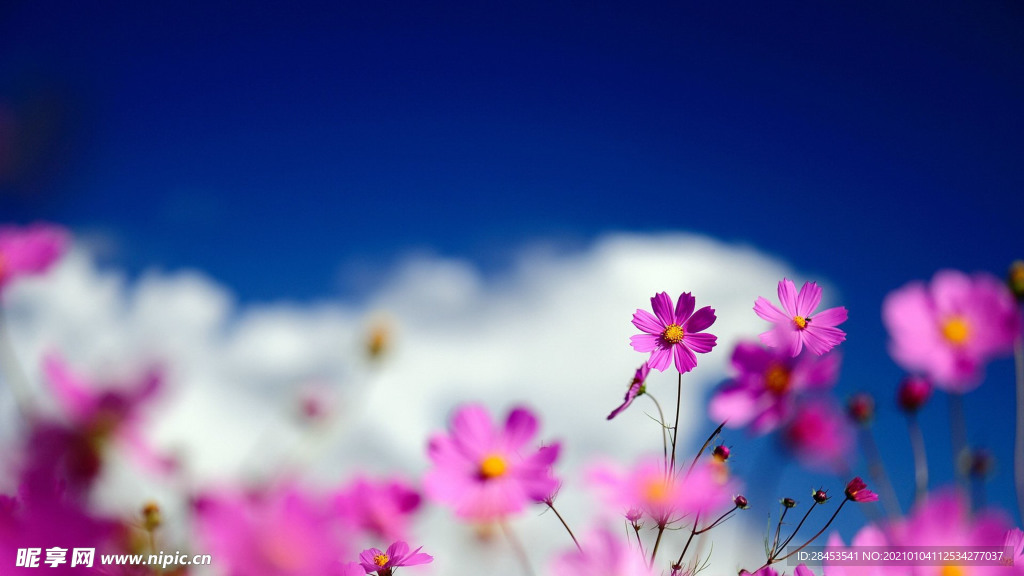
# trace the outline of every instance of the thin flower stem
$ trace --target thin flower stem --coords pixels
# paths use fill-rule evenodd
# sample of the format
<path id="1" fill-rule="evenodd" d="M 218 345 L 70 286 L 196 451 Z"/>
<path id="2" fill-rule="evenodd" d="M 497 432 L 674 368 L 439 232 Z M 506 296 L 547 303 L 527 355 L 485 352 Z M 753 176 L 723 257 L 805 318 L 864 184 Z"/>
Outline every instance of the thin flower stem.
<path id="1" fill-rule="evenodd" d="M 677 561 L 675 565 L 682 565 L 683 559 L 693 539 L 696 535 L 697 531 L 696 530 L 697 523 L 699 522 L 699 514 L 697 514 L 694 519 L 693 527 L 691 528 L 691 532 Z"/>
<path id="2" fill-rule="evenodd" d="M 678 376 L 677 387 L 677 399 L 674 425 L 672 429 L 672 442 L 671 457 L 670 474 L 675 475 L 676 450 L 678 433 L 678 425 L 680 409 L 682 382 L 682 373 L 680 372 Z"/>
<path id="3" fill-rule="evenodd" d="M 659 527 L 655 543 L 652 552 L 650 562 L 650 566 L 653 567 L 654 565 L 658 550 L 665 528 L 665 524 L 659 522 Z"/>
<path id="4" fill-rule="evenodd" d="M 869 472 L 875 483 L 879 486 L 883 496 L 882 503 L 888 516 L 892 519 L 899 518 L 902 514 L 897 496 L 887 473 L 877 445 L 874 440 L 872 432 L 869 428 L 864 428 L 860 431 L 861 445 L 867 459 Z"/>
<path id="5" fill-rule="evenodd" d="M 640 536 L 640 527 L 636 524 L 632 524 L 637 540 L 640 553 L 642 558 L 645 554 L 643 549 L 643 545 L 642 540 Z"/>
<path id="6" fill-rule="evenodd" d="M 725 520 L 729 518 L 732 513 L 740 507 L 735 505 L 730 510 L 723 514 L 717 519 L 709 525 L 695 532 L 696 535 L 702 534 L 712 529 Z"/>
<path id="7" fill-rule="evenodd" d="M 569 534 L 577 548 L 582 553 L 582 549 L 578 541 L 573 532 L 565 520 L 562 516 L 554 506 L 552 500 L 548 500 L 546 503 L 547 505 L 561 522 Z"/>
<path id="8" fill-rule="evenodd" d="M 1014 349 L 1016 381 L 1016 425 L 1014 471 L 1018 509 L 1022 523 L 1024 520 L 1024 337 L 1019 336 L 1015 343 Z"/>
<path id="9" fill-rule="evenodd" d="M 779 541 L 781 529 L 785 517 L 788 512 L 789 508 L 783 507 L 782 513 L 780 515 L 779 521 L 778 521 L 772 546 L 769 552 L 769 558 L 775 554 L 778 549 L 779 545 Z"/>
<path id="10" fill-rule="evenodd" d="M 778 553 L 782 549 L 794 538 L 812 511 L 817 507 L 818 503 L 815 501 L 807 511 L 790 536 L 773 550 L 773 555 Z"/>
<path id="11" fill-rule="evenodd" d="M 725 425 L 723 421 L 707 439 L 692 461 L 689 468 L 688 467 L 687 476 L 693 470 L 703 453 L 714 439 L 720 434 Z"/>
<path id="12" fill-rule="evenodd" d="M 515 534 L 511 527 L 504 520 L 499 523 L 505 537 L 508 541 L 519 561 L 525 573 L 529 576 L 535 576 L 534 572 L 525 549 L 520 541 Z"/>
<path id="13" fill-rule="evenodd" d="M 0 369 L 4 378 L 8 382 L 13 392 L 18 409 L 23 418 L 29 418 L 34 412 L 34 405 L 30 388 L 28 384 L 28 380 L 18 360 L 8 333 L 6 320 L 2 308 L 0 308 Z"/>
<path id="14" fill-rule="evenodd" d="M 926 449 L 924 436 L 916 415 L 910 414 L 907 419 L 908 431 L 912 448 L 915 468 L 915 505 L 920 503 L 926 495 L 928 486 L 928 470 Z"/>
<path id="15" fill-rule="evenodd" d="M 951 393 L 948 397 L 951 427 L 951 444 L 953 455 L 954 472 L 958 482 L 961 492 L 966 492 L 966 460 L 968 454 L 966 424 L 961 394 Z"/>
<path id="16" fill-rule="evenodd" d="M 785 556 L 780 558 L 772 558 L 757 570 L 753 571 L 756 572 L 774 563 L 783 561 L 807 547 L 812 542 L 825 532 L 825 531 L 835 519 L 842 508 L 849 499 L 844 499 L 825 525 L 812 537 L 798 548 Z"/>
<path id="17" fill-rule="evenodd" d="M 663 455 L 665 464 L 668 465 L 668 454 L 667 425 L 665 421 L 663 412 L 660 404 L 653 395 L 645 392 L 645 395 L 649 397 L 654 403 L 659 414 L 659 418 L 661 425 L 661 429 L 663 441 Z"/>

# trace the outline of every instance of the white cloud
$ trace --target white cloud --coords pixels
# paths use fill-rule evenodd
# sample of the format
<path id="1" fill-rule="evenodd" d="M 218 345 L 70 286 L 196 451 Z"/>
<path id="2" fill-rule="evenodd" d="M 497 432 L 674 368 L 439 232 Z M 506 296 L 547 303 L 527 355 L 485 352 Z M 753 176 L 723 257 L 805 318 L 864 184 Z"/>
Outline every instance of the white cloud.
<path id="1" fill-rule="evenodd" d="M 428 435 L 443 428 L 454 405 L 480 400 L 502 416 L 512 404 L 527 403 L 542 415 L 542 438 L 563 441 L 562 471 L 570 471 L 562 497 L 564 512 L 582 532 L 591 520 L 593 504 L 575 477 L 583 464 L 601 453 L 629 462 L 641 453 L 661 453 L 659 428 L 643 414 L 650 407 L 642 401 L 611 423 L 604 418 L 619 402 L 634 369 L 645 359 L 628 346 L 633 310 L 647 307 L 654 292 L 693 292 L 698 306 L 713 305 L 720 317 L 711 331 L 719 336 L 719 346 L 685 377 L 680 426 L 683 439 L 708 433 L 700 403 L 705 391 L 721 379 L 732 343 L 763 328 L 751 309 L 756 296 L 771 293 L 782 275 L 793 276 L 783 263 L 746 248 L 688 235 L 639 236 L 618 234 L 601 239 L 585 250 L 568 254 L 525 247 L 518 262 L 502 275 L 487 278 L 470 262 L 421 256 L 404 261 L 363 307 L 332 300 L 314 304 L 238 305 L 229 290 L 198 272 L 150 272 L 134 283 L 114 271 L 98 269 L 84 249 L 75 250 L 48 278 L 26 282 L 11 291 L 6 303 L 18 355 L 38 382 L 38 359 L 45 350 L 56 349 L 92 373 L 119 373 L 155 358 L 170 368 L 170 391 L 154 417 L 153 440 L 158 446 L 182 452 L 197 483 L 227 479 L 243 473 L 271 474 L 283 462 L 309 464 L 308 475 L 322 482 L 336 482 L 357 468 L 420 475 L 427 467 L 423 448 Z M 418 541 L 437 558 L 431 572 L 449 575 L 480 573 L 481 551 L 466 551 L 463 540 L 471 531 L 456 524 L 445 510 L 429 512 Z M 339 396 L 340 420 L 333 436 L 310 449 L 293 417 L 299 389 L 315 383 L 330 383 Z M 570 544 L 554 517 L 525 517 L 517 523 L 540 568 L 550 552 Z M 394 348 L 381 366 L 371 366 L 359 356 L 368 318 L 383 311 L 394 322 Z M 122 470 L 105 498 L 130 510 L 160 488 Z M 654 375 L 648 385 L 670 415 L 676 378 L 668 372 Z M 500 544 L 498 561 L 491 560 L 486 571 L 495 575 L 520 573 Z M 735 538 L 716 538 L 716 556 L 731 573 Z M 755 554 L 759 537 L 748 538 Z"/>

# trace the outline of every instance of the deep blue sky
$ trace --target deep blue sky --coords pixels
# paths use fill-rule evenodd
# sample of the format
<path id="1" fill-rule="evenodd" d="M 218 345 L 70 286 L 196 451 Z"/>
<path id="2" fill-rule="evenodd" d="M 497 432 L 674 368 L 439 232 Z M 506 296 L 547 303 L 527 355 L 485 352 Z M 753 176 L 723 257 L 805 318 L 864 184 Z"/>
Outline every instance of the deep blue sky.
<path id="1" fill-rule="evenodd" d="M 134 272 L 151 265 L 200 268 L 229 285 L 246 301 L 358 296 L 400 253 L 423 249 L 472 259 L 491 272 L 506 265 L 510 247 L 539 240 L 575 247 L 606 231 L 693 231 L 757 246 L 839 286 L 851 314 L 842 392 L 868 387 L 887 399 L 900 372 L 886 360 L 879 307 L 886 291 L 945 267 L 1002 272 L 1011 259 L 1024 256 L 1021 234 L 1024 214 L 1024 5 L 1009 0 L 966 2 L 673 3 L 618 6 L 557 2 L 475 3 L 389 2 L 243 3 L 212 0 L 200 6 L 139 2 L 109 2 L 102 12 L 80 2 L 19 1 L 0 7 L 0 145 L 19 156 L 0 163 L 0 213 L 6 221 L 56 220 L 83 234 L 103 234 L 117 240 L 113 262 Z M 1010 363 L 1002 362 L 983 392 L 968 398 L 968 409 L 1003 424 L 971 438 L 992 446 L 1002 461 L 990 497 L 1010 508 Z M 882 441 L 894 461 L 909 457 L 902 438 Z M 886 405 L 882 432 L 897 435 L 899 420 Z M 945 405 L 932 406 L 932 424 L 942 427 Z M 938 438 L 935 459 L 946 454 Z"/>

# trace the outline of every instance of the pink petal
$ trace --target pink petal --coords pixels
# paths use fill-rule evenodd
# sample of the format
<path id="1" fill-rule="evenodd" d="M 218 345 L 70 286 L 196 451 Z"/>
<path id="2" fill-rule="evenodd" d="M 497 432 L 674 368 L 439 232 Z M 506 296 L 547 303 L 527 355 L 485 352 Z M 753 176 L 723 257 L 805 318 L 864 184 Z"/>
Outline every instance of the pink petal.
<path id="1" fill-rule="evenodd" d="M 821 300 L 822 290 L 815 282 L 806 282 L 801 289 L 797 299 L 796 316 L 806 317 L 810 316 L 817 307 Z"/>
<path id="2" fill-rule="evenodd" d="M 516 451 L 532 439 L 536 433 L 538 424 L 534 415 L 528 410 L 524 408 L 516 408 L 510 412 L 505 425 L 505 446 L 511 451 Z"/>
<path id="3" fill-rule="evenodd" d="M 730 428 L 740 428 L 744 426 L 751 420 L 755 413 L 755 397 L 746 388 L 736 386 L 724 389 L 715 394 L 710 401 L 708 408 L 711 418 L 718 422 L 725 421 Z"/>
<path id="4" fill-rule="evenodd" d="M 690 333 L 701 332 L 707 329 L 716 321 L 715 310 L 708 306 L 702 308 L 692 315 L 685 324 L 684 328 L 685 332 Z"/>
<path id="5" fill-rule="evenodd" d="M 790 323 L 785 324 L 778 324 L 770 330 L 760 334 L 760 339 L 765 345 L 773 348 L 777 348 L 793 357 L 797 357 L 802 349 L 803 343 L 799 331 Z"/>
<path id="6" fill-rule="evenodd" d="M 647 311 L 638 309 L 634 314 L 632 324 L 640 330 L 649 334 L 661 334 L 664 330 L 665 326 L 659 323 L 657 319 Z"/>
<path id="7" fill-rule="evenodd" d="M 778 295 L 780 302 L 788 317 L 792 317 L 797 315 L 797 292 L 794 283 L 788 279 L 783 279 L 778 286 Z"/>
<path id="8" fill-rule="evenodd" d="M 414 553 L 404 560 L 402 566 L 411 566 L 424 564 L 432 562 L 433 557 L 425 553 L 418 552 L 419 548 Z"/>
<path id="9" fill-rule="evenodd" d="M 696 366 L 697 362 L 695 355 L 685 344 L 679 342 L 674 348 L 675 366 L 680 373 L 685 373 L 690 371 Z"/>
<path id="10" fill-rule="evenodd" d="M 759 297 L 755 302 L 754 311 L 760 318 L 773 323 L 789 322 L 793 318 L 788 316 L 763 297 Z"/>
<path id="11" fill-rule="evenodd" d="M 813 316 L 811 324 L 817 326 L 835 327 L 844 322 L 848 319 L 848 310 L 844 307 L 835 307 L 823 311 Z"/>
<path id="12" fill-rule="evenodd" d="M 688 292 L 680 294 L 675 310 L 674 323 L 681 325 L 686 322 L 693 312 L 695 305 L 695 298 Z"/>
<path id="13" fill-rule="evenodd" d="M 389 546 L 386 552 L 387 556 L 393 561 L 396 559 L 401 559 L 409 553 L 409 547 L 407 543 L 401 540 L 395 542 Z"/>
<path id="14" fill-rule="evenodd" d="M 716 344 L 717 338 L 715 335 L 704 333 L 688 333 L 684 338 L 683 343 L 697 353 L 708 353 Z"/>
<path id="15" fill-rule="evenodd" d="M 657 318 L 663 326 L 667 326 L 673 323 L 673 308 L 671 299 L 664 291 L 651 298 L 652 308 Z"/>
<path id="16" fill-rule="evenodd" d="M 88 383 L 74 374 L 63 360 L 55 354 L 50 353 L 43 359 L 43 370 L 46 375 L 46 379 L 58 401 L 71 418 L 77 422 L 81 422 L 91 417 L 92 413 L 96 408 L 97 398 Z"/>
<path id="17" fill-rule="evenodd" d="M 669 348 L 659 347 L 653 350 L 648 361 L 649 366 L 654 370 L 663 371 L 668 368 L 672 361 L 672 356 Z"/>
<path id="18" fill-rule="evenodd" d="M 452 418 L 452 439 L 475 455 L 480 455 L 493 448 L 492 444 L 495 436 L 495 431 L 488 412 L 484 407 L 476 404 L 470 404 L 460 409 Z"/>
<path id="19" fill-rule="evenodd" d="M 660 335 L 648 334 L 639 334 L 630 337 L 630 343 L 634 350 L 645 353 L 650 352 L 655 349 L 661 347 L 661 339 Z"/>
<path id="20" fill-rule="evenodd" d="M 845 333 L 837 328 L 822 326 L 807 325 L 809 326 L 802 333 L 804 342 L 810 350 L 819 356 L 823 355 L 837 345 L 845 340 Z"/>
<path id="21" fill-rule="evenodd" d="M 941 270 L 934 275 L 930 287 L 936 310 L 942 314 L 960 312 L 969 306 L 973 294 L 971 278 L 960 271 L 952 270 Z"/>

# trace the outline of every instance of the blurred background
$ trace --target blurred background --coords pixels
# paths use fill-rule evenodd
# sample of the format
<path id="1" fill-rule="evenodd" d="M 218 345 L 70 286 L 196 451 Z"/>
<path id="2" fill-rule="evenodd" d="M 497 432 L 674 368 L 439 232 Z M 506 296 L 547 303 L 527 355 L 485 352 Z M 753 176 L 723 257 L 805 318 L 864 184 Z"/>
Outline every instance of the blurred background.
<path id="1" fill-rule="evenodd" d="M 323 481 L 366 467 L 423 472 L 423 439 L 461 398 L 487 401 L 499 412 L 516 400 L 538 405 L 569 453 L 591 433 L 606 436 L 616 455 L 659 450 L 656 427 L 634 413 L 628 439 L 603 417 L 616 405 L 641 357 L 627 347 L 630 314 L 656 292 L 692 292 L 720 313 L 720 345 L 694 377 L 688 426 L 694 448 L 714 426 L 701 407 L 723 377 L 732 343 L 765 329 L 750 309 L 757 295 L 772 296 L 781 275 L 825 284 L 827 303 L 849 308 L 838 397 L 868 390 L 878 399 L 876 439 L 906 508 L 913 492 L 909 442 L 892 400 L 902 371 L 888 358 L 879 305 L 889 291 L 947 267 L 1003 275 L 1011 260 L 1022 257 L 1024 159 L 1024 5 L 1008 1 L 897 3 L 875 1 L 788 5 L 753 3 L 592 3 L 350 2 L 166 4 L 7 0 L 0 8 L 0 221 L 25 224 L 43 219 L 69 226 L 77 249 L 49 286 L 31 285 L 11 299 L 25 309 L 16 342 L 30 371 L 42 350 L 58 346 L 81 365 L 113 365 L 119 351 L 176 362 L 178 404 L 155 434 L 157 444 L 187 448 L 198 420 L 225 434 L 224 448 L 195 456 L 215 478 L 224 453 L 240 453 L 259 436 L 245 419 L 220 415 L 224 405 L 271 406 L 301 384 L 325 382 L 379 417 L 353 409 L 349 451 L 324 458 Z M 986 501 L 1016 514 L 1012 487 L 1013 369 L 1008 358 L 991 365 L 984 385 L 966 397 L 969 443 L 989 449 L 997 463 L 986 485 Z M 953 480 L 945 399 L 938 396 L 922 415 L 936 486 Z M 773 461 L 754 457 L 774 442 L 731 432 L 736 471 L 754 486 Z M 819 484 L 839 488 L 846 480 L 788 465 L 771 496 L 803 497 Z M 393 333 L 394 354 L 380 368 L 358 359 L 365 333 L 381 322 Z M 847 539 L 865 518 L 852 513 L 839 526 Z M 387 387 L 422 382 L 403 402 Z M 772 504 L 752 515 L 755 534 Z M 669 402 L 674 378 L 664 377 L 663 403 Z M 598 440 L 571 459 L 598 452 Z"/>

